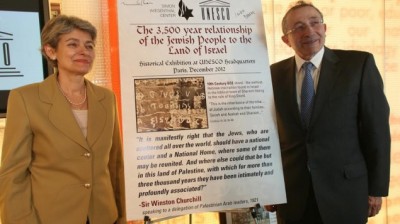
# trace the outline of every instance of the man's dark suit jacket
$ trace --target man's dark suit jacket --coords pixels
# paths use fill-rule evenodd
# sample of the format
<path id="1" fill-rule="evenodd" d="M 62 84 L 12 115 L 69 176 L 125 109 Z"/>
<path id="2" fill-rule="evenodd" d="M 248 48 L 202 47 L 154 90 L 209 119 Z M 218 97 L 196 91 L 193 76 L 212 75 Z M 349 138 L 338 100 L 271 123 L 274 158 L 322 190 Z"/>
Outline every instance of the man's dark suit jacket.
<path id="1" fill-rule="evenodd" d="M 383 83 L 372 54 L 366 52 L 354 51 L 332 50 L 325 48 L 313 110 L 308 130 L 304 129 L 302 125 L 296 95 L 296 66 L 294 56 L 282 61 L 271 65 L 272 81 L 273 85 L 279 136 L 287 197 L 287 204 L 278 205 L 278 216 L 291 220 L 299 218 L 304 212 L 310 187 L 312 184 L 320 213 L 324 223 L 341 224 L 367 223 L 368 203 L 368 196 L 387 196 L 389 184 L 390 152 L 389 107 L 384 92 Z"/>

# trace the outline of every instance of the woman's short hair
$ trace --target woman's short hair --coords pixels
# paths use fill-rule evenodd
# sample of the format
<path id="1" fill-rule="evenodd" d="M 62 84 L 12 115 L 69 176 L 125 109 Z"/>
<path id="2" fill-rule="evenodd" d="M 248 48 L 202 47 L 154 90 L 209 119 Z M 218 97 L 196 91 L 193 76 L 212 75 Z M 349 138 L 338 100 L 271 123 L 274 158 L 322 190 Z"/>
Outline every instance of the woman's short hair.
<path id="1" fill-rule="evenodd" d="M 69 33 L 76 29 L 86 32 L 90 35 L 93 41 L 95 41 L 97 36 L 97 31 L 95 27 L 89 22 L 80 18 L 73 16 L 69 16 L 61 14 L 53 18 L 46 23 L 42 30 L 41 35 L 41 52 L 46 58 L 53 66 L 57 67 L 57 61 L 49 58 L 46 54 L 44 50 L 44 46 L 48 45 L 55 49 L 56 49 L 61 35 Z"/>

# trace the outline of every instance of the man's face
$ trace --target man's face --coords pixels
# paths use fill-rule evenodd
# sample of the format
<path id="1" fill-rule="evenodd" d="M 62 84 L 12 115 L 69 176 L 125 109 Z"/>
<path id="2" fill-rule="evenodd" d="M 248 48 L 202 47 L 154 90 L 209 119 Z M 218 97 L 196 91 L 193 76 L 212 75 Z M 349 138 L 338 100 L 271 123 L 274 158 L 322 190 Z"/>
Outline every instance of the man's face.
<path id="1" fill-rule="evenodd" d="M 286 25 L 287 31 L 282 38 L 282 39 L 289 47 L 293 48 L 298 55 L 305 60 L 309 60 L 325 45 L 325 40 L 326 24 L 323 23 L 321 16 L 313 7 L 309 6 L 305 6 L 294 10 L 287 15 L 287 21 Z"/>

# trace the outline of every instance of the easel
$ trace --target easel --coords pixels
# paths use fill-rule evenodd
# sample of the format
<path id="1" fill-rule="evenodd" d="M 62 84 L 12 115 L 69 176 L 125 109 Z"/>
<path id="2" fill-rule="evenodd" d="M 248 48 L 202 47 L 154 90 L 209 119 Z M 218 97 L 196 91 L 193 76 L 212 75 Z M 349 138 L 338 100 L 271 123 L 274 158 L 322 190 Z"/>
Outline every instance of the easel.
<path id="1" fill-rule="evenodd" d="M 261 223 L 267 224 L 271 224 L 270 214 L 259 204 L 258 203 L 254 206 L 256 207 L 251 207 L 249 208 L 251 217 L 253 218 L 255 224 L 263 224 Z M 247 210 L 241 209 L 238 209 L 234 210 L 230 210 L 224 212 L 226 213 L 246 213 L 249 211 Z M 229 223 L 228 221 L 227 223 Z"/>
<path id="2" fill-rule="evenodd" d="M 152 221 L 149 216 L 144 216 L 144 224 L 153 224 L 151 223 L 159 222 L 175 218 L 179 217 L 181 216 L 174 216 L 162 218 Z M 189 224 L 191 224 L 192 219 L 192 215 L 190 213 L 189 215 Z"/>
<path id="3" fill-rule="evenodd" d="M 265 219 L 264 210 L 261 206 L 261 205 L 257 203 L 255 206 L 256 207 L 249 207 L 250 213 L 256 224 L 258 224 L 262 221 L 261 220 Z M 152 219 L 148 216 L 144 216 L 144 224 L 152 224 L 156 222 L 159 222 L 178 217 L 181 217 L 179 216 L 175 216 L 162 218 L 155 220 L 150 220 Z M 191 220 L 192 216 L 193 215 L 189 214 L 189 224 L 191 224 L 192 218 Z M 226 212 L 231 212 L 236 210 L 229 210 L 227 211 L 223 211 Z"/>
<path id="4" fill-rule="evenodd" d="M 261 205 L 257 203 L 255 207 L 251 207 L 250 210 L 250 212 L 256 224 L 258 224 L 262 221 L 261 220 L 265 219 L 264 215 L 265 213 L 264 214 L 264 209 L 260 206 Z"/>

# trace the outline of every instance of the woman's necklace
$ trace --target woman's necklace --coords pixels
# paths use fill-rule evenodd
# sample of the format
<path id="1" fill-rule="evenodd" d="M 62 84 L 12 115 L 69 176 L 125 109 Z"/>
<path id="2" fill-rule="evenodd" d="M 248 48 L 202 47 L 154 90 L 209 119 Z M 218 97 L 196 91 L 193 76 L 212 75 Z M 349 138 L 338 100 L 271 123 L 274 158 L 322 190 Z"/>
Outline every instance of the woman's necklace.
<path id="1" fill-rule="evenodd" d="M 77 103 L 74 103 L 67 95 L 63 90 L 60 85 L 58 81 L 57 80 L 57 85 L 60 90 L 62 94 L 67 100 L 71 105 L 76 106 L 80 106 L 86 102 L 87 98 L 87 93 L 86 86 L 85 84 L 84 91 L 84 97 L 82 101 Z"/>

